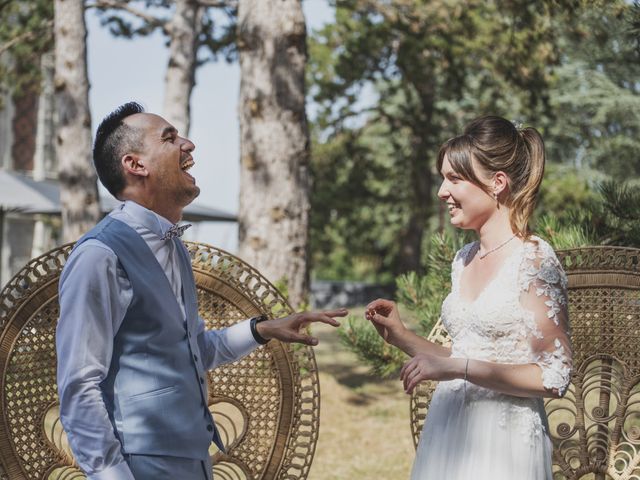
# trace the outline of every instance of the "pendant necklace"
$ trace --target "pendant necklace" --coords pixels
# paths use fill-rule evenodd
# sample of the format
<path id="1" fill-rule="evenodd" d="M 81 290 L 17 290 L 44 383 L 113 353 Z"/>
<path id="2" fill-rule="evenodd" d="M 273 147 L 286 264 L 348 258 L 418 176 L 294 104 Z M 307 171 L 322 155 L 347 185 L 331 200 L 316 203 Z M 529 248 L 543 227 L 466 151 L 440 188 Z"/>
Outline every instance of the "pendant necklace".
<path id="1" fill-rule="evenodd" d="M 483 259 L 490 254 L 500 249 L 506 245 L 518 235 L 516 234 L 515 234 L 509 238 L 502 243 L 484 253 L 479 253 L 479 259 L 481 260 Z"/>

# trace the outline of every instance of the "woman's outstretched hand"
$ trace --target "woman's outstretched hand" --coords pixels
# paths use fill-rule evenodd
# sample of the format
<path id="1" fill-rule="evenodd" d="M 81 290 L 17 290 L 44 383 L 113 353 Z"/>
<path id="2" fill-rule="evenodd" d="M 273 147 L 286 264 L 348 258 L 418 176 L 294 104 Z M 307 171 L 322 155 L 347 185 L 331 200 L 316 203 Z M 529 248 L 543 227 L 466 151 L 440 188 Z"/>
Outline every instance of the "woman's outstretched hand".
<path id="1" fill-rule="evenodd" d="M 397 345 L 397 341 L 407 330 L 400 318 L 396 303 L 392 301 L 384 299 L 378 299 L 367 305 L 364 317 L 372 323 L 381 337 L 388 343 Z"/>

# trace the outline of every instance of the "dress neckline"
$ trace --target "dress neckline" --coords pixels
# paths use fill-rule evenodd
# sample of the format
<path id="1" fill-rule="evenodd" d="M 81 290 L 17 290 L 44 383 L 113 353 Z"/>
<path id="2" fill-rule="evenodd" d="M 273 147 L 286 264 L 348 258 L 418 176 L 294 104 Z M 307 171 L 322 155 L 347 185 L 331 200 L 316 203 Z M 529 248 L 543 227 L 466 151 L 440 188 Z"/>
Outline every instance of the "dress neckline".
<path id="1" fill-rule="evenodd" d="M 467 260 L 473 255 L 474 256 L 478 253 L 480 244 L 478 240 L 471 244 L 470 248 L 465 253 L 460 260 L 459 271 L 456 280 L 456 291 L 458 299 L 463 303 L 470 305 L 474 305 L 501 276 L 508 265 L 516 258 L 516 254 L 520 254 L 523 250 L 528 240 L 524 241 L 507 256 L 491 279 L 487 282 L 485 284 L 474 299 L 470 300 L 464 297 L 461 292 L 461 285 L 462 275 L 465 268 L 465 263 L 468 264 Z"/>

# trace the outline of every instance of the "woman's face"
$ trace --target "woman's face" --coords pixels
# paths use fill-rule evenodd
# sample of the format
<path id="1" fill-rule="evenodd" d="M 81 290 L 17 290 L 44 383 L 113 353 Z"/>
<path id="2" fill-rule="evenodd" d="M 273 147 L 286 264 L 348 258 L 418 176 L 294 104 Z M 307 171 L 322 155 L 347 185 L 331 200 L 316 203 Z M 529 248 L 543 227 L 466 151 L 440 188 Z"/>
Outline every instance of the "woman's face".
<path id="1" fill-rule="evenodd" d="M 441 173 L 443 180 L 438 192 L 438 197 L 447 204 L 448 210 L 451 217 L 451 224 L 456 227 L 464 229 L 472 229 L 478 231 L 496 210 L 496 200 L 481 188 L 473 183 L 463 179 L 453 170 L 446 154 L 442 166 Z M 484 176 L 478 175 L 479 179 Z"/>

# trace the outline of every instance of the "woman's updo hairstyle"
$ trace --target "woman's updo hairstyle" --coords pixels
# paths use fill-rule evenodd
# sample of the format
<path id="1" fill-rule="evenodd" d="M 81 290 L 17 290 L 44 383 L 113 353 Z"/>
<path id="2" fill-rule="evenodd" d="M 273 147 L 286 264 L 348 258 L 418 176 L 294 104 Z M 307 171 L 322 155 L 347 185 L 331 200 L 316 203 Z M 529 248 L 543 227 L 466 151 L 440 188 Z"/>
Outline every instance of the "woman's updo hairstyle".
<path id="1" fill-rule="evenodd" d="M 518 128 L 511 122 L 499 116 L 486 116 L 474 120 L 465 127 L 463 134 L 453 138 L 444 143 L 440 149 L 437 161 L 437 169 L 441 171 L 445 155 L 449 161 L 453 170 L 462 178 L 475 184 L 492 196 L 492 189 L 478 177 L 478 172 L 489 178 L 500 170 L 508 176 L 508 188 L 501 192 L 499 198 L 501 202 L 510 208 L 510 222 L 512 230 L 523 238 L 529 237 L 528 221 L 535 207 L 536 198 L 543 176 L 545 160 L 544 142 L 538 131 L 533 128 Z M 480 167 L 474 169 L 474 163 Z"/>

